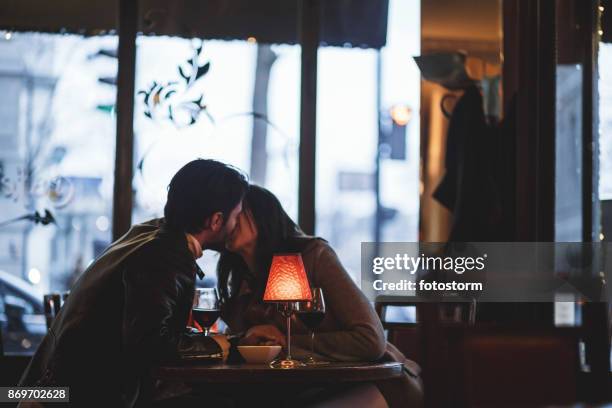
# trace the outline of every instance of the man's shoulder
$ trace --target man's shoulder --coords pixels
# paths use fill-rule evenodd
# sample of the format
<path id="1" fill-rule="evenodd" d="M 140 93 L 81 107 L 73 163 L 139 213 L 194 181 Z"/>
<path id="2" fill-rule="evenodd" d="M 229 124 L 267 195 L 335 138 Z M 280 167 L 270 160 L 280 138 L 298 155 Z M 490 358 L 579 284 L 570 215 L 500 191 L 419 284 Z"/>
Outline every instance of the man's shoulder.
<path id="1" fill-rule="evenodd" d="M 176 231 L 169 230 L 165 225 L 164 219 L 155 219 L 140 224 L 134 225 L 127 234 L 113 245 L 115 251 L 120 251 L 127 255 L 124 258 L 129 266 L 135 266 L 139 269 L 145 268 L 149 269 L 152 268 L 156 269 L 160 267 L 176 269 L 178 268 L 187 270 L 193 267 L 193 257 L 189 251 L 187 244 L 185 235 Z"/>
<path id="2" fill-rule="evenodd" d="M 113 245 L 119 244 L 137 239 L 142 236 L 149 234 L 153 234 L 160 230 L 164 225 L 165 223 L 163 218 L 156 218 L 148 221 L 137 224 L 132 225 L 127 232 L 113 243 Z"/>
<path id="3" fill-rule="evenodd" d="M 130 245 L 135 244 L 138 248 L 138 252 L 144 251 L 151 252 L 158 252 L 162 254 L 175 252 L 176 248 L 181 248 L 186 246 L 185 238 L 184 234 L 173 231 L 167 228 L 165 222 L 164 218 L 157 218 L 138 224 L 132 226 L 126 234 L 114 244 L 123 245 Z"/>
<path id="4" fill-rule="evenodd" d="M 123 271 L 126 280 L 131 281 L 137 281 L 144 280 L 148 282 L 167 282 L 180 276 L 191 276 L 194 267 L 193 259 L 188 252 L 173 242 L 163 238 L 163 236 L 157 236 L 140 247 L 126 259 L 125 267 Z"/>
<path id="5" fill-rule="evenodd" d="M 145 255 L 155 259 L 161 259 L 184 258 L 191 259 L 192 257 L 188 249 L 185 238 L 174 234 L 170 234 L 163 230 L 157 230 L 154 236 L 140 247 L 136 252 L 141 256 Z"/>

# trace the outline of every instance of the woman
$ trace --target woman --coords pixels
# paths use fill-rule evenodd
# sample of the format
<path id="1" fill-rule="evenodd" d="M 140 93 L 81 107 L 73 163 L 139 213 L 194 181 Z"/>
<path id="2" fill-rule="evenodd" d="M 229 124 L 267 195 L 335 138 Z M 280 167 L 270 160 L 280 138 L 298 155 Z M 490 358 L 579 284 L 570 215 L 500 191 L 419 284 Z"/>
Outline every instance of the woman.
<path id="1" fill-rule="evenodd" d="M 297 252 L 301 253 L 311 287 L 322 288 L 326 304 L 325 318 L 317 329 L 314 345 L 315 352 L 326 359 L 341 361 L 374 361 L 385 357 L 404 361 L 405 357 L 391 345 L 386 343 L 381 322 L 367 299 L 355 284 L 341 264 L 333 250 L 325 240 L 305 235 L 286 213 L 277 198 L 270 192 L 262 187 L 250 186 L 243 202 L 243 209 L 235 229 L 226 243 L 227 251 L 222 252 L 218 265 L 218 282 L 222 303 L 222 317 L 233 332 L 240 332 L 255 328 L 267 328 L 272 337 L 284 340 L 285 320 L 273 305 L 263 303 L 262 299 L 273 254 L 281 252 Z M 419 368 L 413 362 L 405 361 L 415 369 L 408 373 L 402 398 L 405 406 L 406 398 L 414 401 L 413 407 L 421 403 L 420 383 L 414 370 Z M 292 322 L 292 344 L 307 351 L 311 345 L 307 327 L 294 318 Z"/>

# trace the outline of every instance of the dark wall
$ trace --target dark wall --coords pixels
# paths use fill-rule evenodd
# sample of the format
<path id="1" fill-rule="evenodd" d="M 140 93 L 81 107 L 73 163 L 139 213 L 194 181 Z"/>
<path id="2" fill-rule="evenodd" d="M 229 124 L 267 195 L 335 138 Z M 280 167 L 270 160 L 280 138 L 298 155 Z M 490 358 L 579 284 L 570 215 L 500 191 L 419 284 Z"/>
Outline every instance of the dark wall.
<path id="1" fill-rule="evenodd" d="M 0 356 L 0 387 L 9 386 L 16 386 L 18 383 L 22 373 L 23 373 L 30 360 L 30 356 Z"/>
<path id="2" fill-rule="evenodd" d="M 601 200 L 601 221 L 602 219 L 601 227 L 601 231 L 604 236 L 604 241 L 612 241 L 612 200 Z"/>

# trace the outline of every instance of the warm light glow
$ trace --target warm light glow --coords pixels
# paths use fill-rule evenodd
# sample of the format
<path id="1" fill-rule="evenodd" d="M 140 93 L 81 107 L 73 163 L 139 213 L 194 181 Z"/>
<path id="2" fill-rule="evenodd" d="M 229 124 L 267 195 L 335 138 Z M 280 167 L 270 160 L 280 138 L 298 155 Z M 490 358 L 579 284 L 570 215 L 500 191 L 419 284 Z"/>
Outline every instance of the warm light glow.
<path id="1" fill-rule="evenodd" d="M 604 32 L 603 30 L 599 30 L 598 33 L 600 36 L 603 36 Z"/>
<path id="2" fill-rule="evenodd" d="M 284 254 L 274 255 L 272 262 L 263 300 L 271 302 L 300 301 L 312 300 L 311 288 L 309 284 L 301 255 L 297 253 L 294 254 Z"/>
<path id="3" fill-rule="evenodd" d="M 41 272 L 36 268 L 31 268 L 28 273 L 28 279 L 31 283 L 36 285 L 36 284 L 40 283 L 41 279 Z"/>
<path id="4" fill-rule="evenodd" d="M 400 105 L 396 105 L 391 108 L 391 117 L 395 123 L 401 126 L 404 126 L 408 124 L 412 117 L 412 109 L 406 106 Z"/>
<path id="5" fill-rule="evenodd" d="M 254 37 L 248 37 L 247 40 L 247 42 L 253 44 L 257 42 L 256 38 Z"/>
<path id="6" fill-rule="evenodd" d="M 600 233 L 600 237 L 599 235 L 600 241 L 604 241 L 605 239 L 605 237 L 603 233 Z"/>
<path id="7" fill-rule="evenodd" d="M 604 6 L 599 6 L 599 10 L 600 12 L 604 12 L 605 9 Z"/>

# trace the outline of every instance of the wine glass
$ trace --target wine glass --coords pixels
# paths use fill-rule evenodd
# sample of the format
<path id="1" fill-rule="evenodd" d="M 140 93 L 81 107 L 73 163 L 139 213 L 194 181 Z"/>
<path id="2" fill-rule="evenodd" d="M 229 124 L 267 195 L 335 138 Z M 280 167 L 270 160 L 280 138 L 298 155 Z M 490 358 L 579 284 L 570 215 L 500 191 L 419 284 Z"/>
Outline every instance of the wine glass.
<path id="1" fill-rule="evenodd" d="M 219 301 L 219 296 L 216 288 L 203 288 L 201 289 L 196 289 L 193 302 L 192 313 L 193 318 L 204 330 L 204 335 L 209 336 L 210 328 L 216 321 L 220 317 Z"/>
<path id="2" fill-rule="evenodd" d="M 315 330 L 324 319 L 326 310 L 322 288 L 312 288 L 312 301 L 300 302 L 297 305 L 296 310 L 296 314 L 300 321 L 309 328 L 311 333 L 310 356 L 308 356 L 304 362 L 308 365 L 325 364 L 325 362 L 320 362 L 314 359 L 314 344 Z"/>

